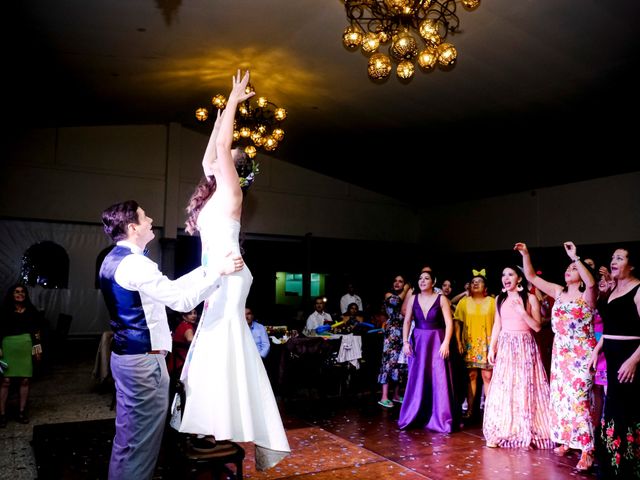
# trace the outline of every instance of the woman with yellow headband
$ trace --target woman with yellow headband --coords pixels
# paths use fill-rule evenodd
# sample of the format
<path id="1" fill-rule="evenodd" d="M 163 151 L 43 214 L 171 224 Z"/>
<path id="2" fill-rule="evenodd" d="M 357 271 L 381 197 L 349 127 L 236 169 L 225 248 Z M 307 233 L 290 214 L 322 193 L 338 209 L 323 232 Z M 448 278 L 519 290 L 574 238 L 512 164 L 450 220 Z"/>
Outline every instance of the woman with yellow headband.
<path id="1" fill-rule="evenodd" d="M 483 269 L 479 271 L 473 269 L 473 276 L 470 282 L 469 295 L 462 298 L 456 307 L 454 315 L 456 334 L 460 353 L 463 357 L 469 376 L 469 381 L 467 397 L 468 407 L 462 418 L 466 420 L 473 418 L 475 401 L 477 396 L 478 371 L 481 375 L 485 394 L 488 394 L 493 368 L 488 359 L 488 355 L 495 313 L 495 301 L 493 297 L 487 295 L 486 273 Z"/>

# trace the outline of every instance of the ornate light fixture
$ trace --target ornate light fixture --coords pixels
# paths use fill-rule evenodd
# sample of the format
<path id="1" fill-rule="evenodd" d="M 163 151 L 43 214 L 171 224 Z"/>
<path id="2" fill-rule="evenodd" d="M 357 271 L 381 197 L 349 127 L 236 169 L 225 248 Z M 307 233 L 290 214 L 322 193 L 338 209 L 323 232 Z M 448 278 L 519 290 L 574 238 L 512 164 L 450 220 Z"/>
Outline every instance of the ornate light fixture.
<path id="1" fill-rule="evenodd" d="M 287 113 L 285 109 L 276 105 L 263 96 L 254 96 L 238 105 L 233 134 L 234 138 L 233 146 L 243 148 L 246 154 L 253 159 L 256 155 L 259 148 L 269 152 L 275 151 L 284 136 L 284 131 L 281 126 L 282 122 L 286 119 Z M 211 101 L 212 105 L 219 110 L 223 110 L 228 100 L 224 95 L 216 94 Z M 195 115 L 199 121 L 204 122 L 209 118 L 209 109 L 201 107 L 196 110 Z M 247 93 L 256 91 L 252 85 L 248 84 L 246 88 Z"/>
<path id="2" fill-rule="evenodd" d="M 457 51 L 451 43 L 444 42 L 448 34 L 459 32 L 459 19 L 456 13 L 456 0 L 343 0 L 350 25 L 343 32 L 343 44 L 350 50 L 360 49 L 364 54 L 369 55 L 368 74 L 372 80 L 384 80 L 389 76 L 395 60 L 397 76 L 403 80 L 411 80 L 415 71 L 414 59 L 423 71 L 432 71 L 437 65 L 445 69 L 453 68 L 457 59 Z M 481 0 L 459 0 L 466 10 L 473 10 L 479 6 Z M 389 43 L 389 55 L 379 51 L 380 47 Z"/>

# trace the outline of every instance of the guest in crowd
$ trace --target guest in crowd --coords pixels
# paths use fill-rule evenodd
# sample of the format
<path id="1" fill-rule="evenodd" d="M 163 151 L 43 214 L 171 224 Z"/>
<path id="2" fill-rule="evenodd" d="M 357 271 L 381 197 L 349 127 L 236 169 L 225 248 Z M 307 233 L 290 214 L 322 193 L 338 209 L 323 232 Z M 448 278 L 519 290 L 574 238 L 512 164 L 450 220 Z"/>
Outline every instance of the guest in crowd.
<path id="1" fill-rule="evenodd" d="M 496 299 L 496 312 L 488 357 L 490 363 L 494 365 L 491 385 L 485 403 L 483 426 L 483 433 L 488 447 L 527 448 L 534 446 L 540 449 L 552 448 L 549 420 L 549 386 L 536 343 L 530 331 L 540 330 L 540 315 L 538 299 L 522 285 L 522 276 L 518 267 L 504 267 L 502 274 L 502 291 Z"/>
<path id="2" fill-rule="evenodd" d="M 407 386 L 398 421 L 400 429 L 415 427 L 423 428 L 442 433 L 451 433 L 454 427 L 453 420 L 453 389 L 450 365 L 448 360 L 449 348 L 453 333 L 453 323 L 449 301 L 441 294 L 434 292 L 435 278 L 432 272 L 421 272 L 418 281 L 418 291 L 407 296 L 410 307 L 407 310 L 403 325 L 403 352 L 409 358 Z M 415 326 L 410 341 L 409 336 L 411 322 L 415 317 Z"/>
<path id="3" fill-rule="evenodd" d="M 640 266 L 636 250 L 627 246 L 614 250 L 610 265 L 611 277 L 616 284 L 606 299 L 602 299 L 597 305 L 603 319 L 604 331 L 592 357 L 593 369 L 597 364 L 597 357 L 601 349 L 604 351 L 607 368 L 607 391 L 601 428 L 600 444 L 598 448 L 599 478 L 604 479 L 620 478 L 621 479 L 640 478 L 640 410 L 637 405 L 640 394 L 640 382 L 638 366 L 640 359 L 640 280 L 637 273 Z"/>
<path id="4" fill-rule="evenodd" d="M 449 279 L 445 278 L 443 281 L 441 285 L 441 289 L 442 293 L 446 298 L 450 300 L 453 289 L 453 281 Z"/>
<path id="5" fill-rule="evenodd" d="M 391 291 L 387 292 L 384 297 L 384 303 L 388 319 L 383 326 L 384 334 L 382 357 L 382 364 L 378 380 L 382 387 L 381 398 L 378 403 L 385 408 L 393 408 L 393 401 L 401 403 L 402 399 L 400 389 L 406 375 L 406 363 L 399 362 L 402 350 L 402 329 L 404 318 L 401 309 L 406 295 L 409 289 L 409 285 L 402 275 L 397 275 L 394 279 Z M 393 398 L 389 399 L 389 383 L 393 383 Z"/>
<path id="6" fill-rule="evenodd" d="M 463 356 L 468 374 L 467 410 L 462 418 L 468 419 L 472 418 L 476 403 L 478 379 L 478 371 L 481 375 L 485 396 L 489 390 L 493 368 L 488 359 L 488 355 L 495 313 L 495 299 L 487 294 L 486 273 L 483 269 L 479 271 L 474 270 L 470 285 L 470 295 L 462 298 L 455 309 L 454 317 L 456 321 L 456 336 L 461 339 L 460 352 Z"/>
<path id="7" fill-rule="evenodd" d="M 364 317 L 359 314 L 359 309 L 357 303 L 352 303 L 348 305 L 347 309 L 338 322 L 332 325 L 332 331 L 337 334 L 348 334 L 353 332 L 356 326 L 364 321 Z"/>
<path id="8" fill-rule="evenodd" d="M 30 379 L 33 375 L 33 360 L 40 360 L 42 352 L 39 329 L 41 322 L 40 314 L 31 302 L 26 286 L 19 284 L 13 286 L 7 291 L 4 301 L 0 319 L 0 356 L 7 365 L 0 389 L 0 429 L 7 426 L 6 407 L 11 382 L 12 378 L 19 380 L 19 410 L 17 418 L 18 422 L 25 424 L 29 422 L 26 412 L 26 408 L 29 394 Z"/>
<path id="9" fill-rule="evenodd" d="M 261 358 L 266 358 L 270 350 L 270 341 L 266 329 L 263 325 L 256 321 L 252 309 L 249 307 L 245 307 L 245 318 L 249 327 Z"/>
<path id="10" fill-rule="evenodd" d="M 361 297 L 355 293 L 355 286 L 350 282 L 347 286 L 347 293 L 342 296 L 340 300 L 340 315 L 345 314 L 350 304 L 354 303 L 357 305 L 359 313 L 363 311 L 363 303 Z"/>
<path id="11" fill-rule="evenodd" d="M 525 276 L 534 286 L 555 300 L 552 312 L 552 326 L 554 334 L 551 362 L 550 395 L 550 418 L 551 438 L 558 445 L 554 450 L 554 454 L 565 456 L 571 448 L 582 451 L 576 470 L 585 471 L 590 469 L 593 463 L 593 426 L 591 420 L 590 399 L 593 379 L 589 368 L 592 353 L 596 344 L 593 325 L 593 315 L 597 293 L 595 281 L 589 267 L 582 263 L 573 242 L 564 242 L 564 248 L 571 261 L 564 274 L 565 286 L 549 282 L 538 276 L 532 264 L 531 258 L 525 243 L 516 243 L 514 249 L 521 252 Z"/>
<path id="12" fill-rule="evenodd" d="M 385 326 L 389 319 L 385 304 L 381 304 L 371 315 L 371 321 L 374 326 L 374 328 L 379 329 L 384 329 Z"/>
<path id="13" fill-rule="evenodd" d="M 607 368 L 604 353 L 601 348 L 597 356 L 595 368 L 593 385 L 592 420 L 594 427 L 594 438 L 597 439 L 602 417 L 607 387 Z M 604 323 L 597 307 L 594 311 L 594 333 L 597 342 L 600 342 L 604 329 Z M 603 274 L 598 283 L 599 296 L 598 297 L 598 302 L 603 298 L 605 302 L 609 292 L 609 288 L 608 283 Z"/>
<path id="14" fill-rule="evenodd" d="M 303 333 L 307 336 L 312 336 L 316 334 L 316 328 L 323 325 L 329 325 L 333 323 L 333 319 L 329 313 L 325 312 L 325 301 L 323 297 L 316 297 L 314 304 L 314 312 L 311 313 L 307 319 Z"/>
<path id="15" fill-rule="evenodd" d="M 538 332 L 533 332 L 534 337 L 538 346 L 541 358 L 548 378 L 551 376 L 551 364 L 553 340 L 554 335 L 551 323 L 552 314 L 554 302 L 554 298 L 548 295 L 533 285 L 529 283 L 529 293 L 534 294 L 540 303 L 541 325 L 541 330 Z M 538 270 L 536 272 L 537 276 L 542 276 L 542 271 Z"/>
<path id="16" fill-rule="evenodd" d="M 459 303 L 461 299 L 469 295 L 470 293 L 470 282 L 466 282 L 464 285 L 464 290 L 458 294 L 457 294 L 451 298 L 450 299 L 451 305 L 455 307 Z"/>
<path id="17" fill-rule="evenodd" d="M 180 321 L 172 333 L 172 350 L 167 357 L 167 364 L 169 373 L 172 377 L 179 378 L 183 366 L 191 343 L 194 337 L 194 333 L 198 322 L 198 311 L 194 308 L 188 312 L 180 313 Z"/>

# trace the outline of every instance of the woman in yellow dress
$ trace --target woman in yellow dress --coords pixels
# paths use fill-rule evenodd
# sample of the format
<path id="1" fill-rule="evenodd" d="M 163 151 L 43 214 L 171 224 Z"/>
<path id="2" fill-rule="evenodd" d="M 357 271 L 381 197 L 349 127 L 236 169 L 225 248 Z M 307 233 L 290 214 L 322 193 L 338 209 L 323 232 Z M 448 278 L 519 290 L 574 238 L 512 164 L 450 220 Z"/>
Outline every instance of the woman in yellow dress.
<path id="1" fill-rule="evenodd" d="M 487 294 L 485 273 L 484 269 L 480 271 L 473 271 L 474 275 L 470 283 L 469 295 L 462 298 L 457 305 L 454 315 L 456 326 L 456 335 L 459 340 L 458 344 L 469 374 L 469 383 L 467 396 L 468 408 L 462 418 L 469 419 L 473 416 L 475 400 L 477 396 L 477 382 L 478 370 L 481 374 L 485 393 L 488 394 L 492 373 L 492 366 L 488 360 L 488 354 L 495 313 L 495 299 Z"/>

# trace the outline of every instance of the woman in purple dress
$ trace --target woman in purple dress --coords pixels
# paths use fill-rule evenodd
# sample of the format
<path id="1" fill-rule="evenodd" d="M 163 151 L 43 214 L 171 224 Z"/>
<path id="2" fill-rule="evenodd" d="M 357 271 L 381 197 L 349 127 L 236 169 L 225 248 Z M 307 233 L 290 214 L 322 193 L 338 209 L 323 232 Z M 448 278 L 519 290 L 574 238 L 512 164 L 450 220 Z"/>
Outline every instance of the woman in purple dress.
<path id="1" fill-rule="evenodd" d="M 418 280 L 419 294 L 412 293 L 407 300 L 408 308 L 404 319 L 403 332 L 403 350 L 409 361 L 408 365 L 409 369 L 407 384 L 398 422 L 400 428 L 404 429 L 414 426 L 444 433 L 451 433 L 453 429 L 453 392 L 451 372 L 449 361 L 449 346 L 453 331 L 453 324 L 449 301 L 442 295 L 434 292 L 435 277 L 432 272 L 422 272 Z M 409 332 L 412 319 L 416 321 L 410 343 Z"/>

